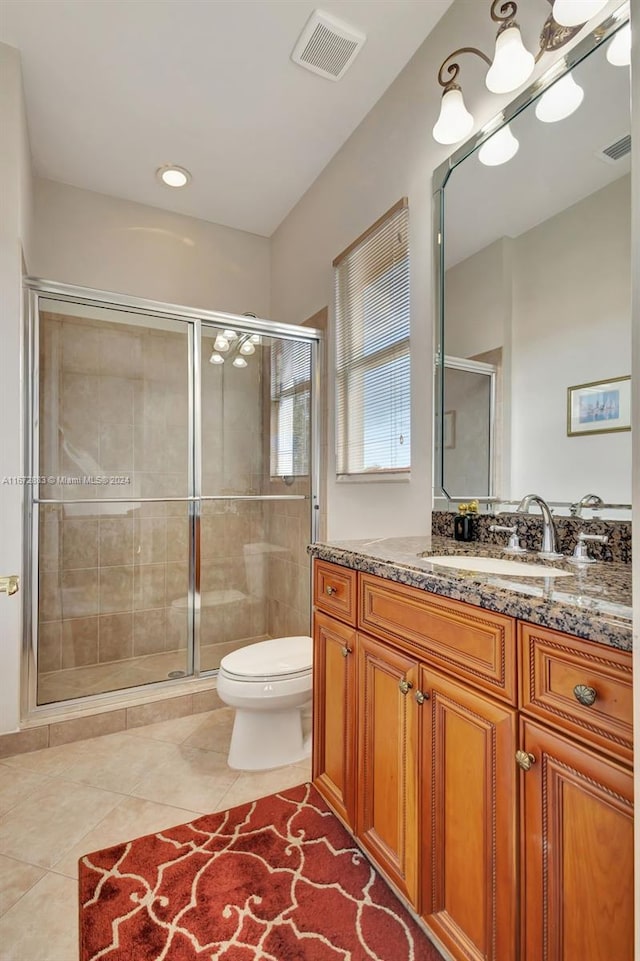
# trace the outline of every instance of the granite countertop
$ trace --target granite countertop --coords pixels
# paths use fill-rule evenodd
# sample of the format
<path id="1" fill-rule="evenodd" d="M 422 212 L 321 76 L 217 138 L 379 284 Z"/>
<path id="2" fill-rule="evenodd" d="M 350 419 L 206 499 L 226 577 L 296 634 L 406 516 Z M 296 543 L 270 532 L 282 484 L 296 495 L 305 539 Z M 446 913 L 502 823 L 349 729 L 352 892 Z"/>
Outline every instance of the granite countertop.
<path id="1" fill-rule="evenodd" d="M 320 559 L 353 569 L 366 572 L 437 594 L 624 650 L 632 649 L 631 565 L 611 562 L 598 562 L 578 569 L 566 560 L 544 561 L 533 552 L 511 557 L 499 548 L 476 542 L 464 543 L 445 537 L 433 536 L 334 541 L 309 545 L 309 553 Z M 495 557 L 565 569 L 572 577 L 536 578 L 471 572 L 435 566 L 429 556 L 454 554 Z"/>

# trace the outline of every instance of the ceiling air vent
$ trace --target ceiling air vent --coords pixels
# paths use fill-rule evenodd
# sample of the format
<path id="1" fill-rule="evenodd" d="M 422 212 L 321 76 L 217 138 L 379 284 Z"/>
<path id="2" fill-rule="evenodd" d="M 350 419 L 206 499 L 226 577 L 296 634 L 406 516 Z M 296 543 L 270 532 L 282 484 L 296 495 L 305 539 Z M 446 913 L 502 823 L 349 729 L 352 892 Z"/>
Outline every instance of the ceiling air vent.
<path id="1" fill-rule="evenodd" d="M 315 10 L 309 19 L 291 55 L 292 60 L 302 67 L 327 79 L 335 81 L 341 79 L 366 41 L 366 35 L 340 20 L 320 10 Z"/>
<path id="2" fill-rule="evenodd" d="M 631 152 L 631 135 L 628 134 L 600 150 L 597 155 L 600 159 L 607 163 L 615 163 Z"/>

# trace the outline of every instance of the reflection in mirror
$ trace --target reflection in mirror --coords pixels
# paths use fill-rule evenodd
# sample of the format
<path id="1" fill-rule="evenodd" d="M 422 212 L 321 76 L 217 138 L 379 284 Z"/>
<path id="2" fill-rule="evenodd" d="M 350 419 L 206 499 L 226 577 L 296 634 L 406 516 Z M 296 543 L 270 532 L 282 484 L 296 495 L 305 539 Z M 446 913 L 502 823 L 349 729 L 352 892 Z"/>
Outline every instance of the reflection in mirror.
<path id="1" fill-rule="evenodd" d="M 511 119 L 510 130 L 520 145 L 515 155 L 501 166 L 484 166 L 475 150 L 454 167 L 443 190 L 443 342 L 439 356 L 489 363 L 496 369 L 496 418 L 490 418 L 486 402 L 479 405 L 460 452 L 462 415 L 459 368 L 446 365 L 439 417 L 443 493 L 451 498 L 485 497 L 494 478 L 496 499 L 515 502 L 531 490 L 554 502 L 576 503 L 587 489 L 598 494 L 606 504 L 629 504 L 631 499 L 631 437 L 621 409 L 607 396 L 607 416 L 594 425 L 594 432 L 569 433 L 567 410 L 569 391 L 579 385 L 603 384 L 610 391 L 615 379 L 630 375 L 630 98 L 628 66 L 613 65 L 607 57 L 608 40 L 575 65 L 571 72 L 574 112 L 555 122 L 543 122 L 537 114 L 549 119 L 564 111 L 540 110 L 541 97 Z M 457 423 L 456 446 L 448 448 L 444 434 L 448 417 Z M 575 84 L 585 93 L 575 97 Z"/>

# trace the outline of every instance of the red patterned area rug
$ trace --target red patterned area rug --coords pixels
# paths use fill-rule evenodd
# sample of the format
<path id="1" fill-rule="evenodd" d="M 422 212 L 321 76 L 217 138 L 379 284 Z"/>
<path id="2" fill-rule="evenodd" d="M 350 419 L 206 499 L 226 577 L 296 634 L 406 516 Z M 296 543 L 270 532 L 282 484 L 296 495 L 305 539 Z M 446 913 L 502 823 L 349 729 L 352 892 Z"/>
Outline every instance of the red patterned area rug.
<path id="1" fill-rule="evenodd" d="M 80 961 L 277 961 L 442 961 L 441 957 L 310 784 L 305 785 L 85 856 L 80 861 Z"/>

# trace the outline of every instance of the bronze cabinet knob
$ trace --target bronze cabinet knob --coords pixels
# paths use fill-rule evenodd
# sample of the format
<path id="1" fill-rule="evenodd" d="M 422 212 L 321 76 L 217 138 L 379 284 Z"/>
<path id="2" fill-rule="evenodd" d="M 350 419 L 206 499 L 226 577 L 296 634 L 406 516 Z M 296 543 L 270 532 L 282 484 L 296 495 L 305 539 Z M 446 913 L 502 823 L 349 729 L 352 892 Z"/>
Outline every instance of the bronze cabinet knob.
<path id="1" fill-rule="evenodd" d="M 597 692 L 595 688 L 582 684 L 574 686 L 573 692 L 576 699 L 583 705 L 588 707 L 593 705 L 597 697 Z"/>
<path id="2" fill-rule="evenodd" d="M 535 763 L 535 756 L 532 754 L 518 749 L 515 756 L 516 762 L 521 769 L 526 772 L 530 770 L 531 766 Z"/>

